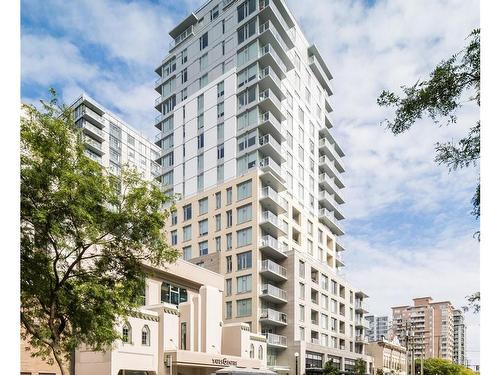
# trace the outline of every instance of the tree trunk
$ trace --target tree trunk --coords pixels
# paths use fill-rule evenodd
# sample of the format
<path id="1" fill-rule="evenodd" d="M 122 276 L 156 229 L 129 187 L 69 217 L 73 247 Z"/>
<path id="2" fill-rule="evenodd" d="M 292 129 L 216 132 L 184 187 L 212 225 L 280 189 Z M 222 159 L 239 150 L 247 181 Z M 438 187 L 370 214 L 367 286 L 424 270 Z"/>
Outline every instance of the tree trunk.
<path id="1" fill-rule="evenodd" d="M 65 365 L 63 357 L 62 357 L 60 352 L 55 350 L 53 347 L 53 354 L 54 358 L 58 365 L 61 371 L 61 375 L 69 375 L 69 372 Z"/>

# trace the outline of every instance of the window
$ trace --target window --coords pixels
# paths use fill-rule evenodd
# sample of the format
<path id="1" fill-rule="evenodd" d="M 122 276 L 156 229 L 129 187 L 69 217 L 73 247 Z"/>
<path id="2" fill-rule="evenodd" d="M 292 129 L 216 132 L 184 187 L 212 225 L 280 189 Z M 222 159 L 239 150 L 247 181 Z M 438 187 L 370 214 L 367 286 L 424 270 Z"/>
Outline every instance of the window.
<path id="1" fill-rule="evenodd" d="M 223 19 L 222 22 L 222 32 L 224 35 L 225 31 L 225 19 Z"/>
<path id="2" fill-rule="evenodd" d="M 250 316 L 252 312 L 252 299 L 251 298 L 247 299 L 237 300 L 237 316 L 240 317 L 246 316 Z"/>
<path id="3" fill-rule="evenodd" d="M 252 218 L 252 205 L 250 202 L 250 204 L 237 208 L 237 224 L 241 224 L 250 221 Z"/>
<path id="4" fill-rule="evenodd" d="M 237 130 L 240 131 L 246 128 L 256 125 L 259 120 L 258 115 L 257 108 L 254 108 L 250 110 L 245 112 L 237 118 Z"/>
<path id="5" fill-rule="evenodd" d="M 197 117 L 197 128 L 200 129 L 198 130 L 203 129 L 204 125 L 204 114 L 202 114 Z"/>
<path id="6" fill-rule="evenodd" d="M 216 19 L 219 15 L 219 5 L 216 5 L 210 12 L 210 16 L 211 20 L 212 20 Z"/>
<path id="7" fill-rule="evenodd" d="M 217 160 L 225 159 L 224 158 L 224 144 L 222 144 L 217 146 Z"/>
<path id="8" fill-rule="evenodd" d="M 304 305 L 299 305 L 299 320 L 300 322 L 304 322 L 305 320 L 305 309 Z"/>
<path id="9" fill-rule="evenodd" d="M 187 261 L 191 259 L 192 257 L 192 246 L 187 246 L 183 248 L 183 259 Z"/>
<path id="10" fill-rule="evenodd" d="M 218 103 L 217 106 L 217 118 L 220 118 L 224 116 L 224 102 L 220 103 Z"/>
<path id="11" fill-rule="evenodd" d="M 303 300 L 305 300 L 305 284 L 301 283 L 299 283 L 299 298 Z"/>
<path id="12" fill-rule="evenodd" d="M 226 273 L 228 273 L 232 272 L 232 256 L 226 256 Z"/>
<path id="13" fill-rule="evenodd" d="M 192 209 L 191 204 L 184 206 L 183 209 L 184 216 L 184 221 L 189 220 L 192 218 Z"/>
<path id="14" fill-rule="evenodd" d="M 221 196 L 221 192 L 217 192 L 216 194 L 215 192 L 215 203 L 216 209 L 220 209 L 222 204 Z"/>
<path id="15" fill-rule="evenodd" d="M 254 18 L 247 23 L 243 26 L 239 28 L 237 32 L 238 38 L 238 44 L 240 44 L 250 37 L 254 35 L 256 32 L 256 18 Z"/>
<path id="16" fill-rule="evenodd" d="M 161 302 L 164 302 L 176 305 L 183 302 L 187 302 L 187 290 L 178 286 L 171 284 L 167 282 L 163 282 L 161 286 Z"/>
<path id="17" fill-rule="evenodd" d="M 257 130 L 254 130 L 241 136 L 237 138 L 238 150 L 239 152 L 243 151 L 248 148 L 253 146 L 256 144 L 257 136 Z"/>
<path id="18" fill-rule="evenodd" d="M 244 276 L 237 277 L 237 293 L 244 293 L 251 292 L 252 288 L 252 274 Z"/>
<path id="19" fill-rule="evenodd" d="M 247 154 L 237 159 L 237 171 L 238 175 L 241 175 L 245 173 L 249 170 L 256 167 L 257 163 L 257 155 L 256 151 L 251 153 Z"/>
<path id="20" fill-rule="evenodd" d="M 244 182 L 237 185 L 237 199 L 240 200 L 245 199 L 251 196 L 252 192 L 252 180 L 249 180 Z"/>
<path id="21" fill-rule="evenodd" d="M 222 55 L 225 55 L 225 41 L 222 41 L 221 43 Z M 224 66 L 223 64 L 222 71 L 223 69 L 223 75 L 224 73 Z M 224 65 L 224 62 L 223 63 Z"/>
<path id="22" fill-rule="evenodd" d="M 178 220 L 177 211 L 176 211 L 171 214 L 171 224 L 172 226 L 177 225 Z"/>
<path id="23" fill-rule="evenodd" d="M 228 301 L 227 303 L 226 301 L 226 319 L 231 319 L 232 317 L 232 301 Z"/>
<path id="24" fill-rule="evenodd" d="M 187 62 L 187 49 L 184 49 L 181 53 L 180 60 L 181 58 L 181 64 L 183 64 Z"/>
<path id="25" fill-rule="evenodd" d="M 198 145 L 198 149 L 200 149 L 204 147 L 204 133 L 203 133 L 199 135 L 198 134 L 197 141 Z"/>
<path id="26" fill-rule="evenodd" d="M 204 95 L 202 94 L 197 97 L 197 105 L 198 113 L 201 114 L 203 113 L 204 109 Z"/>
<path id="27" fill-rule="evenodd" d="M 241 66 L 245 64 L 249 61 L 257 57 L 259 52 L 259 48 L 258 43 L 259 42 L 255 41 L 245 47 L 245 48 L 238 52 L 237 57 L 237 67 Z"/>
<path id="28" fill-rule="evenodd" d="M 204 87 L 208 84 L 208 73 L 206 73 L 200 77 L 199 80 L 199 89 L 203 88 Z"/>
<path id="29" fill-rule="evenodd" d="M 198 201 L 199 205 L 199 215 L 202 215 L 207 213 L 208 211 L 208 198 L 204 198 Z"/>
<path id="30" fill-rule="evenodd" d="M 217 83 L 217 96 L 219 97 L 223 97 L 224 95 L 224 81 Z"/>
<path id="31" fill-rule="evenodd" d="M 208 53 L 206 53 L 200 57 L 199 60 L 199 66 L 200 72 L 202 72 L 207 69 L 208 65 Z"/>
<path id="32" fill-rule="evenodd" d="M 262 345 L 259 345 L 258 352 L 258 359 L 261 360 L 263 359 L 263 349 Z"/>
<path id="33" fill-rule="evenodd" d="M 252 344 L 254 343 L 250 344 L 250 349 L 249 354 L 250 358 L 254 358 L 254 354 L 255 350 L 254 348 L 254 344 Z"/>
<path id="34" fill-rule="evenodd" d="M 188 77 L 187 72 L 187 68 L 186 68 L 181 71 L 181 84 L 183 84 L 187 82 Z"/>
<path id="35" fill-rule="evenodd" d="M 182 101 L 186 99 L 187 99 L 187 88 L 185 88 L 181 90 L 180 97 L 180 101 Z"/>
<path id="36" fill-rule="evenodd" d="M 226 250 L 228 251 L 232 249 L 232 233 L 228 233 L 227 235 L 226 233 Z"/>
<path id="37" fill-rule="evenodd" d="M 181 322 L 181 336 L 180 349 L 182 350 L 186 350 L 187 348 L 187 322 Z"/>
<path id="38" fill-rule="evenodd" d="M 206 219 L 199 222 L 199 235 L 202 236 L 203 236 L 208 234 L 208 219 Z"/>
<path id="39" fill-rule="evenodd" d="M 177 231 L 175 230 L 171 232 L 171 245 L 174 246 L 177 244 Z"/>
<path id="40" fill-rule="evenodd" d="M 221 216 L 222 215 L 219 214 L 215 215 L 215 229 L 216 231 L 220 231 L 221 229 Z"/>
<path id="41" fill-rule="evenodd" d="M 132 330 L 130 325 L 128 322 L 124 324 L 122 328 L 122 340 L 124 343 L 128 343 L 131 344 L 132 342 Z"/>
<path id="42" fill-rule="evenodd" d="M 247 89 L 240 94 L 238 96 L 238 100 L 239 108 L 240 108 L 256 100 L 256 85 L 252 87 Z"/>
<path id="43" fill-rule="evenodd" d="M 252 228 L 250 227 L 245 229 L 237 231 L 237 246 L 240 247 L 250 245 L 252 242 Z"/>
<path id="44" fill-rule="evenodd" d="M 299 327 L 299 336 L 301 341 L 304 341 L 305 339 L 305 328 L 303 327 Z"/>
<path id="45" fill-rule="evenodd" d="M 199 39 L 199 44 L 200 50 L 202 50 L 208 46 L 208 32 L 205 32 Z"/>
<path id="46" fill-rule="evenodd" d="M 226 189 L 226 205 L 230 205 L 232 202 L 232 189 L 231 187 Z"/>
<path id="47" fill-rule="evenodd" d="M 226 296 L 231 296 L 232 294 L 232 279 L 226 279 L 225 282 L 225 288 Z"/>
<path id="48" fill-rule="evenodd" d="M 226 211 L 226 227 L 228 228 L 232 226 L 232 210 L 228 211 Z"/>
<path id="49" fill-rule="evenodd" d="M 183 241 L 187 241 L 191 240 L 192 236 L 191 225 L 189 225 L 184 227 L 183 228 Z"/>
<path id="50" fill-rule="evenodd" d="M 199 243 L 199 254 L 200 256 L 207 255 L 208 253 L 208 241 L 204 241 Z"/>
<path id="51" fill-rule="evenodd" d="M 217 124 L 217 140 L 219 141 L 223 141 L 224 139 L 224 123 L 222 122 Z"/>
<path id="52" fill-rule="evenodd" d="M 197 171 L 200 173 L 202 173 L 204 169 L 204 154 L 202 153 L 197 156 Z"/>
<path id="53" fill-rule="evenodd" d="M 250 14 L 254 12 L 256 9 L 256 0 L 247 0 L 237 8 L 238 20 L 238 22 L 240 22 Z"/>
<path id="54" fill-rule="evenodd" d="M 251 268 L 252 266 L 252 253 L 253 252 L 249 251 L 247 252 L 241 253 L 237 255 L 237 269 L 238 271 Z"/>
<path id="55" fill-rule="evenodd" d="M 305 262 L 300 260 L 299 261 L 299 275 L 301 278 L 305 278 Z"/>
<path id="56" fill-rule="evenodd" d="M 218 252 L 222 251 L 221 250 L 221 237 L 219 236 L 215 238 L 215 250 Z"/>
<path id="57" fill-rule="evenodd" d="M 142 328 L 141 337 L 141 341 L 142 345 L 149 346 L 150 346 L 150 330 L 148 326 L 146 325 Z"/>
<path id="58" fill-rule="evenodd" d="M 253 64 L 242 71 L 242 72 L 238 73 L 238 79 L 237 77 L 238 87 L 240 87 L 250 82 L 257 77 L 257 64 Z"/>
<path id="59" fill-rule="evenodd" d="M 217 180 L 218 182 L 222 182 L 224 179 L 224 165 L 222 164 L 217 166 Z"/>

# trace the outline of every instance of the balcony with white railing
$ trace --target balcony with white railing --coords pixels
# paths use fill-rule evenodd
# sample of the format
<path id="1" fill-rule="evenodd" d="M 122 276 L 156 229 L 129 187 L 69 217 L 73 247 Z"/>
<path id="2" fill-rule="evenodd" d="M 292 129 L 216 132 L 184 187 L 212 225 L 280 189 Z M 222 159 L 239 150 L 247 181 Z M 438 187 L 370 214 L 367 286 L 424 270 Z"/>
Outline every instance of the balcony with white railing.
<path id="1" fill-rule="evenodd" d="M 259 166 L 261 173 L 260 177 L 264 185 L 271 186 L 273 187 L 273 189 L 279 192 L 285 190 L 285 181 L 282 175 L 281 167 L 275 160 L 268 156 L 264 158 L 259 161 Z"/>
<path id="2" fill-rule="evenodd" d="M 102 142 L 103 140 L 104 142 L 104 132 L 99 128 L 94 125 L 90 122 L 85 120 L 83 120 L 81 124 L 83 132 L 97 139 Z"/>
<path id="3" fill-rule="evenodd" d="M 287 314 L 270 308 L 266 308 L 261 310 L 260 318 L 260 322 L 268 325 L 279 326 L 286 326 L 287 324 Z"/>
<path id="4" fill-rule="evenodd" d="M 277 52 L 283 60 L 289 60 L 287 53 L 289 47 L 287 43 L 283 39 L 279 32 L 275 26 L 272 21 L 265 21 L 259 25 L 259 33 L 260 37 L 261 45 L 272 44 L 275 48 Z M 292 48 L 293 44 L 292 42 L 291 46 Z"/>
<path id="5" fill-rule="evenodd" d="M 176 47 L 183 43 L 186 40 L 192 35 L 194 34 L 194 29 L 193 25 L 191 25 L 172 41 L 169 45 L 169 52 L 170 52 Z"/>
<path id="6" fill-rule="evenodd" d="M 97 114 L 96 112 L 91 109 L 87 107 L 84 107 L 82 113 L 84 118 L 91 123 L 97 127 L 101 129 L 104 127 L 104 121 L 101 115 Z"/>
<path id="7" fill-rule="evenodd" d="M 291 29 L 294 25 L 293 20 L 287 17 L 288 21 L 283 17 L 282 11 L 280 11 L 273 0 L 260 0 L 259 5 L 259 18 L 260 22 L 264 22 L 267 20 L 272 20 L 276 27 L 280 29 L 281 34 L 287 45 L 291 48 L 293 47 L 294 39 L 294 34 Z"/>
<path id="8" fill-rule="evenodd" d="M 320 204 L 325 208 L 334 213 L 335 218 L 339 220 L 341 220 L 345 218 L 340 207 L 340 204 L 335 201 L 334 196 L 333 196 L 325 190 L 323 190 L 319 192 L 318 199 Z"/>
<path id="9" fill-rule="evenodd" d="M 338 235 L 342 235 L 345 233 L 344 232 L 340 224 L 338 219 L 336 219 L 334 213 L 331 212 L 324 208 L 319 209 L 319 220 L 331 230 L 334 234 Z"/>
<path id="10" fill-rule="evenodd" d="M 102 149 L 102 145 L 101 142 L 99 142 L 88 136 L 85 136 L 84 138 L 84 142 L 87 146 L 89 148 L 94 152 L 102 156 L 104 153 Z"/>
<path id="11" fill-rule="evenodd" d="M 264 300 L 275 303 L 286 303 L 287 301 L 287 292 L 284 290 L 270 284 L 263 284 L 262 287 L 260 297 Z"/>
<path id="12" fill-rule="evenodd" d="M 309 56 L 309 65 L 311 69 L 322 86 L 330 96 L 331 94 L 332 96 L 333 92 L 330 83 L 330 81 L 324 71 L 318 58 L 314 54 Z"/>
<path id="13" fill-rule="evenodd" d="M 273 213 L 269 211 L 262 212 L 260 224 L 263 230 L 270 234 L 274 237 L 282 236 L 287 234 L 287 228 L 285 223 Z"/>
<path id="14" fill-rule="evenodd" d="M 282 348 L 286 348 L 287 346 L 287 337 L 285 336 L 272 333 L 264 333 L 265 337 L 266 335 L 267 343 L 268 347 Z"/>
<path id="15" fill-rule="evenodd" d="M 335 248 L 337 252 L 338 251 L 345 251 L 346 249 L 346 248 L 342 239 L 341 239 L 337 236 L 335 240 L 336 244 Z"/>
<path id="16" fill-rule="evenodd" d="M 276 238 L 270 235 L 265 235 L 260 239 L 259 243 L 259 247 L 262 253 L 275 259 L 283 259 L 287 257 L 285 252 L 288 251 L 284 244 L 280 243 Z"/>
<path id="17" fill-rule="evenodd" d="M 280 265 L 269 259 L 261 261 L 261 267 L 260 271 L 261 275 L 268 279 L 276 281 L 287 281 L 287 272 L 286 268 Z"/>
<path id="18" fill-rule="evenodd" d="M 259 137 L 259 150 L 262 156 L 271 156 L 275 160 L 282 162 L 285 160 L 283 156 L 281 144 L 270 134 L 265 134 L 260 136 Z"/>
<path id="19" fill-rule="evenodd" d="M 326 139 L 327 138 L 320 138 L 318 145 L 320 151 L 324 152 L 322 153 L 328 156 L 330 160 L 333 160 L 334 156 L 334 144 Z"/>
<path id="20" fill-rule="evenodd" d="M 333 182 L 340 188 L 345 187 L 343 180 L 341 176 L 341 170 L 344 171 L 339 165 L 335 163 L 331 160 L 325 155 L 320 155 L 318 164 L 320 171 L 326 173 L 329 177 L 334 179 Z M 335 189 L 335 192 L 338 192 L 338 189 Z M 340 201 L 343 203 L 343 200 Z"/>
<path id="21" fill-rule="evenodd" d="M 261 110 L 261 112 L 265 112 L 270 111 L 278 118 L 284 121 L 285 115 L 284 117 L 281 101 L 278 97 L 270 88 L 264 90 L 259 93 L 259 107 Z"/>
<path id="22" fill-rule="evenodd" d="M 281 214 L 287 212 L 288 206 L 288 201 L 277 192 L 270 186 L 267 186 L 261 189 L 260 201 L 263 209 L 267 210 L 271 210 L 273 212 L 277 214 Z"/>
<path id="23" fill-rule="evenodd" d="M 268 111 L 267 112 L 261 113 L 259 117 L 259 128 L 265 133 L 271 134 L 276 140 L 280 140 L 282 142 L 285 138 L 282 132 L 281 125 L 281 121 L 277 119 L 272 112 Z"/>
<path id="24" fill-rule="evenodd" d="M 280 78 L 285 78 L 286 74 L 293 67 L 286 64 L 280 56 L 272 46 L 270 43 L 260 48 L 259 59 L 259 66 L 272 66 L 274 70 Z"/>
<path id="25" fill-rule="evenodd" d="M 281 84 L 281 79 L 270 65 L 260 70 L 259 75 L 259 89 L 261 90 L 268 89 L 272 89 L 276 93 L 280 100 L 284 100 L 286 97 L 284 90 Z"/>

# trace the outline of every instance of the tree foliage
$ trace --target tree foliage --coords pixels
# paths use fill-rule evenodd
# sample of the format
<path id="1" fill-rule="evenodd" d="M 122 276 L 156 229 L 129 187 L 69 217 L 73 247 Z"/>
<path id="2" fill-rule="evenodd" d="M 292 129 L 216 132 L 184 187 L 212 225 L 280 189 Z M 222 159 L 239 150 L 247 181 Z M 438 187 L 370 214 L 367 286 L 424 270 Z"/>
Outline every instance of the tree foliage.
<path id="1" fill-rule="evenodd" d="M 326 362 L 323 369 L 323 374 L 326 375 L 338 375 L 340 374 L 340 370 L 338 368 L 334 367 L 333 362 L 330 360 Z"/>
<path id="2" fill-rule="evenodd" d="M 23 105 L 21 123 L 21 301 L 20 316 L 23 336 L 29 343 L 34 355 L 50 361 L 51 354 L 65 375 L 67 371 L 63 364 L 73 350 L 83 343 L 96 350 L 106 348 L 119 337 L 114 327 L 120 317 L 125 317 L 130 309 L 138 305 L 144 286 L 143 264 L 160 265 L 176 260 L 178 253 L 168 245 L 162 231 L 168 212 L 160 208 L 169 200 L 154 184 L 142 180 L 134 170 L 124 169 L 120 177 L 111 176 L 96 162 L 87 157 L 80 130 L 75 126 L 71 108 L 58 104 L 56 95 L 53 90 L 51 102 L 42 102 L 42 111 L 30 105 Z"/>
<path id="3" fill-rule="evenodd" d="M 353 373 L 357 375 L 365 375 L 366 373 L 366 362 L 359 358 L 355 360 L 354 366 Z"/>
<path id="4" fill-rule="evenodd" d="M 475 29 L 469 36 L 469 43 L 464 49 L 447 60 L 441 62 L 430 75 L 429 79 L 417 82 L 410 87 L 402 86 L 403 96 L 399 96 L 387 90 L 383 90 L 377 101 L 380 106 L 395 107 L 395 118 L 391 120 L 386 120 L 385 123 L 392 132 L 397 135 L 411 128 L 415 121 L 427 115 L 438 124 L 438 119 L 445 119 L 447 125 L 456 123 L 456 111 L 463 105 L 464 101 L 472 101 L 480 106 L 480 29 Z M 480 123 L 478 120 L 470 129 L 469 133 L 457 142 L 437 143 L 435 161 L 448 167 L 450 171 L 459 168 L 464 168 L 477 164 L 480 156 Z M 473 208 L 472 213 L 478 219 L 480 215 L 480 183 L 478 182 L 472 201 Z"/>
<path id="5" fill-rule="evenodd" d="M 424 375 L 462 375 L 475 375 L 474 371 L 468 368 L 454 363 L 450 361 L 444 359 L 434 358 L 424 359 Z M 420 360 L 417 360 L 415 364 L 416 371 L 420 374 Z"/>

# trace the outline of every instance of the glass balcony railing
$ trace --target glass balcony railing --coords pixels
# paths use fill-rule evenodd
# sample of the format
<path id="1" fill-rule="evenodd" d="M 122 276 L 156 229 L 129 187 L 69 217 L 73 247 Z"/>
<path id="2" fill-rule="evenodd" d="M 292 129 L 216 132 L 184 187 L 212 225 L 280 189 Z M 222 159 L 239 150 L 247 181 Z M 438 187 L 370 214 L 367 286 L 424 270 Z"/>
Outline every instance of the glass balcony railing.
<path id="1" fill-rule="evenodd" d="M 274 49 L 270 44 L 266 45 L 260 49 L 260 55 L 261 57 L 267 54 L 268 54 L 273 58 L 280 69 L 285 73 L 287 72 L 287 69 L 285 64 Z"/>
<path id="2" fill-rule="evenodd" d="M 274 286 L 270 284 L 263 284 L 262 286 L 261 295 L 264 296 L 270 296 L 277 299 L 285 301 L 287 300 L 287 293 L 286 291 Z"/>
<path id="3" fill-rule="evenodd" d="M 261 270 L 271 272 L 282 277 L 282 278 L 286 278 L 287 276 L 287 271 L 285 267 L 279 265 L 271 260 L 267 259 L 262 261 Z"/>
<path id="4" fill-rule="evenodd" d="M 288 206 L 288 201 L 277 193 L 272 187 L 268 186 L 263 188 L 262 187 L 261 194 L 262 198 L 269 198 L 275 202 L 284 209 L 286 210 Z"/>
<path id="5" fill-rule="evenodd" d="M 169 50 L 171 50 L 179 45 L 190 36 L 193 35 L 193 29 L 194 31 L 193 25 L 191 25 L 178 36 L 176 37 L 174 41 L 171 42 L 169 46 Z"/>
<path id="6" fill-rule="evenodd" d="M 287 233 L 287 228 L 285 223 L 284 223 L 282 219 L 278 218 L 275 214 L 270 211 L 264 211 L 261 216 L 262 222 L 268 222 L 272 224 L 283 232 Z"/>
<path id="7" fill-rule="evenodd" d="M 264 308 L 266 309 L 262 309 L 260 317 L 260 319 L 270 320 L 271 321 L 283 324 L 287 324 L 287 314 L 268 308 Z"/>
<path id="8" fill-rule="evenodd" d="M 266 335 L 268 345 L 275 346 L 281 346 L 286 347 L 287 345 L 287 337 L 285 336 L 275 334 L 271 333 L 264 333 L 265 337 Z"/>

